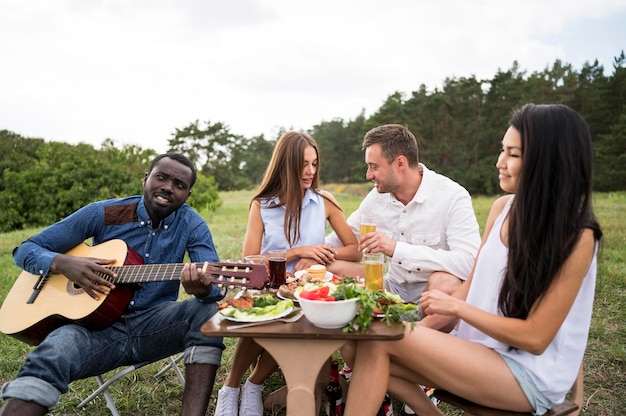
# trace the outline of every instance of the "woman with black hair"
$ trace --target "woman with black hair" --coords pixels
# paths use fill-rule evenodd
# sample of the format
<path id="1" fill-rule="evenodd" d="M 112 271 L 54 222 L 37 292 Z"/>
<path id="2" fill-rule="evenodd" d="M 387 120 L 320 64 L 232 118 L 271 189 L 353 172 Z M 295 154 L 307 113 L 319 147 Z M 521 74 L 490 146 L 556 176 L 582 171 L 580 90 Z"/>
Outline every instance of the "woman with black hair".
<path id="1" fill-rule="evenodd" d="M 595 285 L 597 247 L 603 233 L 591 209 L 593 150 L 588 126 L 579 114 L 564 105 L 530 105 L 515 112 L 502 141 L 502 149 L 496 165 L 501 188 L 509 194 L 495 200 L 488 218 L 481 247 L 471 275 L 465 283 L 450 296 L 436 290 L 424 292 L 420 300 L 423 312 L 434 319 L 436 329 L 458 322 L 451 334 L 417 325 L 412 329 L 408 324 L 404 339 L 393 342 L 358 342 L 354 358 L 353 371 L 345 415 L 375 415 L 387 390 L 422 416 L 442 414 L 416 385 L 421 384 L 443 389 L 479 404 L 506 410 L 543 414 L 555 403 L 562 402 L 576 378 L 585 350 L 591 318 Z"/>

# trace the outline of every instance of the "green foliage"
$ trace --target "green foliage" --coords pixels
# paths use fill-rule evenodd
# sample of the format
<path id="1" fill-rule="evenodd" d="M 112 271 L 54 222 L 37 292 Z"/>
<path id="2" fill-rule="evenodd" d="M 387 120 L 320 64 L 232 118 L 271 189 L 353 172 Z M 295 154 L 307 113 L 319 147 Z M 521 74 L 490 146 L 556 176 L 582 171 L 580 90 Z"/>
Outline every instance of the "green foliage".
<path id="1" fill-rule="evenodd" d="M 173 138 L 169 140 L 170 150 L 187 155 L 205 175 L 214 177 L 218 186 L 219 190 L 227 190 L 246 189 L 252 187 L 256 178 L 260 178 L 265 169 L 265 165 L 259 162 L 268 161 L 271 155 L 273 146 L 265 141 L 262 136 L 250 139 L 231 133 L 230 128 L 222 123 L 212 123 L 208 121 L 202 124 L 197 120 L 184 128 L 176 130 Z"/>
<path id="2" fill-rule="evenodd" d="M 596 187 L 598 191 L 622 190 L 626 190 L 626 108 L 616 124 L 615 124 L 607 134 L 602 135 L 600 140 L 595 144 L 596 158 L 596 166 L 601 168 L 597 168 Z"/>
<path id="3" fill-rule="evenodd" d="M 220 200 L 215 179 L 212 177 L 207 177 L 203 175 L 198 175 L 196 182 L 192 189 L 192 193 L 186 202 L 197 211 L 203 215 L 207 215 L 221 205 L 222 201 Z"/>
<path id="4" fill-rule="evenodd" d="M 0 133 L 2 138 L 0 149 L 6 151 L 0 155 L 0 166 L 4 167 L 0 189 L 0 198 L 3 202 L 3 214 L 0 218 L 0 231 L 5 231 L 51 224 L 63 218 L 88 203 L 103 199 L 128 196 L 142 193 L 142 181 L 151 161 L 157 154 L 152 150 L 146 150 L 130 145 L 117 149 L 111 140 L 105 140 L 99 150 L 88 144 L 71 145 L 59 142 L 45 142 L 39 139 L 29 139 L 4 131 Z M 215 179 L 200 175 L 189 203 L 209 213 L 220 204 Z"/>

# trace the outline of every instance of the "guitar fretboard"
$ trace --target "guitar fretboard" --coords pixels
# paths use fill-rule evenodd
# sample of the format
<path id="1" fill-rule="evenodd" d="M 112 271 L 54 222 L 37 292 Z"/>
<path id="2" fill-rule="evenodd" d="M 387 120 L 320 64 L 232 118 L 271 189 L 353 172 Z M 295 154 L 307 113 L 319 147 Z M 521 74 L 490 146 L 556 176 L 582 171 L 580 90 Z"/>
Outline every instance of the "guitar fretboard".
<path id="1" fill-rule="evenodd" d="M 180 274 L 184 265 L 182 264 L 150 264 L 146 265 L 132 265 L 116 267 L 112 267 L 111 270 L 117 273 L 117 278 L 112 278 L 106 279 L 116 283 L 126 284 L 154 282 L 180 280 Z"/>

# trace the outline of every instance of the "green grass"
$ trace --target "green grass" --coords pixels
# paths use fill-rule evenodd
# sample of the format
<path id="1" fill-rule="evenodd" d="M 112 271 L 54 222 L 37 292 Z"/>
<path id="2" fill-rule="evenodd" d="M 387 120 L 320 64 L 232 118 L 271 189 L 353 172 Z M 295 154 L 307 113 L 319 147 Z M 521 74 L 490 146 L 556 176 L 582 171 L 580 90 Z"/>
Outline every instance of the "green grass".
<path id="1" fill-rule="evenodd" d="M 583 415 L 605 416 L 622 414 L 626 405 L 626 331 L 624 325 L 626 314 L 624 307 L 626 303 L 626 215 L 626 192 L 594 195 L 595 209 L 605 232 L 605 237 L 599 258 L 599 269 L 594 312 L 585 360 L 585 389 Z M 153 377 L 166 362 L 161 362 L 147 366 L 117 382 L 110 390 L 118 408 L 123 415 L 149 416 L 179 414 L 182 395 L 182 388 L 172 371 L 157 380 Z M 246 227 L 248 206 L 252 191 L 237 191 L 220 194 L 224 204 L 207 218 L 220 258 L 234 260 L 239 259 Z M 69 392 L 62 397 L 51 415 L 73 415 L 77 414 L 101 416 L 110 415 L 103 398 L 99 397 L 80 412 L 74 407 L 97 386 L 95 379 L 86 379 L 71 383 Z M 20 270 L 12 263 L 11 250 L 23 240 L 40 230 L 31 229 L 0 234 L 0 302 L 5 298 Z M 33 348 L 0 333 L 0 384 L 11 380 L 16 374 L 26 355 Z M 347 215 L 356 209 L 367 190 L 367 185 L 328 185 L 324 187 L 336 196 Z M 217 392 L 231 364 L 236 339 L 224 339 L 227 346 L 217 379 L 208 414 L 212 414 Z M 483 228 L 494 197 L 476 197 L 473 202 L 481 229 Z M 266 384 L 266 393 L 284 383 L 281 375 L 275 374 Z M 460 414 L 448 409 L 442 405 L 446 414 Z"/>

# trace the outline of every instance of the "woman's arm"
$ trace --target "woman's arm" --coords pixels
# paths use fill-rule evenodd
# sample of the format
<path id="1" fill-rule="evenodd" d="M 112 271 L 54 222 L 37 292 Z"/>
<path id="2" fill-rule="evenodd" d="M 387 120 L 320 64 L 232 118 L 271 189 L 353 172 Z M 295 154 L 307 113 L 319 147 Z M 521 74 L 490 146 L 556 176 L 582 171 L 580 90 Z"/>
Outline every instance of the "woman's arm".
<path id="1" fill-rule="evenodd" d="M 472 277 L 451 296 L 435 291 L 424 292 L 420 303 L 427 314 L 443 315 L 461 319 L 490 336 L 513 347 L 528 351 L 534 354 L 541 354 L 552 341 L 561 326 L 573 304 L 592 260 L 595 249 L 595 240 L 592 230 L 588 229 L 581 234 L 575 248 L 550 286 L 542 299 L 537 300 L 526 320 L 495 315 L 474 307 L 464 301 Z M 485 236 L 489 234 L 494 220 L 502 210 L 506 201 L 504 196 L 494 203 L 485 232 Z M 464 296 L 459 296 L 463 290 Z"/>
<path id="2" fill-rule="evenodd" d="M 351 228 L 348 224 L 345 218 L 344 213 L 339 206 L 333 195 L 325 191 L 323 193 L 325 203 L 326 217 L 332 228 L 341 240 L 343 247 L 334 248 L 336 251 L 335 259 L 356 262 L 360 261 L 362 257 L 362 253 L 358 250 L 358 241 Z"/>
<path id="3" fill-rule="evenodd" d="M 259 201 L 255 200 L 251 204 L 249 212 L 248 222 L 242 250 L 242 258 L 248 255 L 253 255 L 260 254 L 264 229 L 264 228 L 260 211 L 260 206 Z"/>
<path id="4" fill-rule="evenodd" d="M 429 292 L 424 292 L 420 301 L 421 308 L 425 315 L 419 324 L 431 328 L 441 330 L 448 332 L 455 326 L 458 320 L 458 316 L 437 313 L 430 308 L 429 297 L 424 295 Z M 480 246 L 476 257 L 478 257 L 482 248 L 486 241 L 496 219 L 500 214 L 511 197 L 510 195 L 499 198 L 493 203 L 488 217 Z M 476 262 L 475 261 L 468 279 L 450 296 L 463 301 L 466 299 L 473 276 Z M 435 295 L 431 292 L 431 296 Z"/>
<path id="5" fill-rule="evenodd" d="M 537 300 L 526 319 L 509 318 L 490 314 L 468 304 L 457 305 L 454 314 L 488 335 L 502 342 L 517 348 L 523 349 L 534 354 L 541 354 L 550 344 L 564 321 L 574 302 L 591 263 L 595 249 L 595 239 L 592 230 L 586 229 L 582 234 L 573 251 L 543 297 Z"/>

